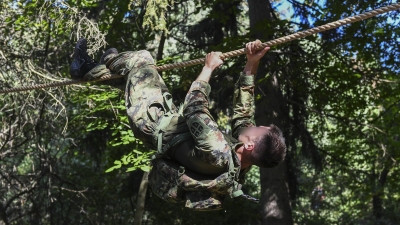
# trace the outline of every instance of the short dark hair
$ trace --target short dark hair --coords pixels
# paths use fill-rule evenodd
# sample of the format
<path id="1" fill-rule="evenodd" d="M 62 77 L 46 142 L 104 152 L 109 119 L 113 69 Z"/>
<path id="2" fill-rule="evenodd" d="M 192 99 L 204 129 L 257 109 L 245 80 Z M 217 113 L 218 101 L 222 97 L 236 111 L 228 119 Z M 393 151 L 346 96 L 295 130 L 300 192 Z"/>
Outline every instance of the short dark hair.
<path id="1" fill-rule="evenodd" d="M 286 153 L 286 146 L 282 131 L 275 125 L 271 124 L 269 127 L 269 132 L 262 136 L 258 138 L 255 142 L 255 146 L 251 154 L 252 161 L 254 165 L 265 168 L 275 167 L 285 159 Z"/>

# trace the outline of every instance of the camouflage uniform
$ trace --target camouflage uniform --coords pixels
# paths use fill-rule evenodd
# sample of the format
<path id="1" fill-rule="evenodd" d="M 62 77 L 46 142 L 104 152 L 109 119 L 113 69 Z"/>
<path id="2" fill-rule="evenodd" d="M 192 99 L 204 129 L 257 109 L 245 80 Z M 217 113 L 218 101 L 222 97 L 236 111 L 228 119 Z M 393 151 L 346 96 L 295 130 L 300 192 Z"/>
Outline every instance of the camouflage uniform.
<path id="1" fill-rule="evenodd" d="M 177 108 L 173 103 L 167 87 L 154 67 L 154 60 L 146 50 L 137 52 L 124 52 L 113 58 L 106 60 L 106 66 L 102 65 L 92 69 L 84 78 L 88 79 L 106 74 L 108 69 L 119 75 L 127 75 L 125 94 L 125 102 L 130 124 L 135 136 L 143 141 L 145 145 L 151 149 L 157 149 L 171 141 L 176 136 L 190 132 L 192 138 L 179 145 L 173 147 L 165 157 L 172 159 L 154 160 L 152 172 L 149 177 L 149 183 L 155 193 L 166 201 L 179 202 L 186 200 L 186 207 L 201 210 L 220 209 L 222 196 L 239 189 L 237 181 L 243 182 L 244 175 L 250 168 L 240 171 L 240 163 L 234 150 L 240 143 L 231 137 L 225 136 L 218 128 L 217 124 L 209 112 L 209 96 L 211 88 L 208 83 L 201 81 L 194 81 L 189 90 L 183 106 L 183 114 L 179 113 Z M 235 87 L 234 100 L 233 134 L 237 138 L 241 128 L 254 126 L 253 116 L 254 112 L 254 85 L 253 76 L 241 75 Z M 168 126 L 160 127 L 166 118 L 168 118 Z M 199 180 L 208 180 L 211 182 L 199 182 Z M 162 142 L 157 140 L 162 137 Z"/>
<path id="2" fill-rule="evenodd" d="M 209 83 L 201 81 L 194 81 L 186 96 L 183 113 L 184 116 L 191 133 L 194 138 L 195 142 L 194 146 L 189 149 L 176 149 L 174 157 L 186 167 L 196 172 L 211 175 L 215 175 L 220 174 L 228 168 L 229 157 L 238 161 L 235 152 L 235 147 L 241 144 L 236 140 L 224 135 L 218 128 L 217 124 L 209 112 L 209 94 L 211 90 Z M 253 117 L 254 113 L 254 77 L 242 74 L 235 86 L 234 101 L 234 114 L 232 124 L 234 137 L 238 139 L 239 130 L 246 127 L 254 126 L 254 121 Z"/>
<path id="3" fill-rule="evenodd" d="M 154 133 L 161 120 L 166 113 L 172 114 L 171 122 L 169 127 L 164 129 L 168 134 L 163 135 L 163 144 L 167 143 L 172 137 L 178 133 L 188 132 L 187 126 L 182 116 L 178 114 L 178 108 L 172 103 L 172 99 L 167 87 L 155 68 L 153 59 L 149 52 L 143 50 L 132 52 L 123 52 L 112 58 L 106 59 L 105 65 L 101 65 L 93 69 L 85 75 L 84 79 L 92 79 L 99 76 L 99 74 L 104 75 L 110 73 L 126 76 L 125 93 L 125 104 L 130 125 L 135 137 L 139 138 L 149 149 L 157 149 L 157 134 Z"/>

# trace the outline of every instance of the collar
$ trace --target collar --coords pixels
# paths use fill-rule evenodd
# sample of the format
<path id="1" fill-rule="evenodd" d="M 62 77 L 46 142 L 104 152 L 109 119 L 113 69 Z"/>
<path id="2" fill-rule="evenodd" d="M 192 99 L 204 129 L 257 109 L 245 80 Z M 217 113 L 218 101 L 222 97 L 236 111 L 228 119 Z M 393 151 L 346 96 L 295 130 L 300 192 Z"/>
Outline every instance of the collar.
<path id="1" fill-rule="evenodd" d="M 231 138 L 231 151 L 233 160 L 235 164 L 235 167 L 239 167 L 240 169 L 241 164 L 240 160 L 239 160 L 237 155 L 236 153 L 236 149 L 238 146 L 242 146 L 243 144 L 243 142 L 239 142 L 237 139 Z"/>

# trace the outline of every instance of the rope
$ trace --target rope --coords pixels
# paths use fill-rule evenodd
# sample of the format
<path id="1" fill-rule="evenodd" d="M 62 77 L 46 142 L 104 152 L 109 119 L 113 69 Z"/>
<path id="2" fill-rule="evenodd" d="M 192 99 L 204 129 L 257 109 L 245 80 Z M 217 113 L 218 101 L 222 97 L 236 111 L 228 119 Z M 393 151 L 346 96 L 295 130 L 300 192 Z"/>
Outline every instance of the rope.
<path id="1" fill-rule="evenodd" d="M 105 76 L 91 80 L 69 80 L 60 82 L 43 84 L 33 85 L 20 87 L 7 89 L 3 90 L 0 90 L 0 94 L 2 93 L 6 93 L 17 92 L 26 91 L 30 90 L 48 88 L 53 87 L 57 87 L 69 85 L 85 83 L 89 82 L 102 81 L 116 79 L 121 78 L 124 76 L 116 75 L 105 75 Z"/>
<path id="2" fill-rule="evenodd" d="M 388 6 L 383 7 L 367 12 L 323 25 L 276 39 L 263 43 L 258 46 L 258 49 L 262 49 L 266 47 L 271 47 L 276 45 L 281 44 L 308 36 L 331 29 L 348 24 L 356 22 L 376 16 L 387 12 L 396 10 L 400 8 L 400 3 L 395 3 Z M 67 85 L 83 83 L 95 81 L 101 81 L 120 78 L 123 76 L 115 75 L 112 76 L 108 76 L 88 81 L 80 80 L 79 81 L 73 80 L 65 81 L 57 83 L 42 84 L 22 87 L 0 90 L 0 94 L 2 93 L 6 93 L 24 91 L 43 88 L 63 86 Z M 174 63 L 155 67 L 159 71 L 163 71 L 178 68 L 187 67 L 205 63 L 205 58 L 201 58 L 182 62 Z M 245 48 L 240 49 L 224 53 L 220 57 L 224 59 L 242 55 L 246 53 Z"/>
<path id="3" fill-rule="evenodd" d="M 357 22 L 377 15 L 396 10 L 400 8 L 400 3 L 396 3 L 391 5 L 384 7 L 379 8 L 375 10 L 358 15 L 350 17 L 340 20 L 323 25 L 314 28 L 299 32 L 286 36 L 263 43 L 258 46 L 258 49 L 262 49 L 266 47 L 270 47 L 287 42 L 305 37 L 310 35 L 328 30 L 351 23 Z M 184 62 L 169 64 L 157 67 L 157 71 L 162 71 L 177 68 L 202 64 L 205 62 L 205 58 L 197 59 Z M 246 53 L 244 48 L 241 49 L 224 53 L 219 57 L 223 58 L 228 58 L 238 56 Z"/>

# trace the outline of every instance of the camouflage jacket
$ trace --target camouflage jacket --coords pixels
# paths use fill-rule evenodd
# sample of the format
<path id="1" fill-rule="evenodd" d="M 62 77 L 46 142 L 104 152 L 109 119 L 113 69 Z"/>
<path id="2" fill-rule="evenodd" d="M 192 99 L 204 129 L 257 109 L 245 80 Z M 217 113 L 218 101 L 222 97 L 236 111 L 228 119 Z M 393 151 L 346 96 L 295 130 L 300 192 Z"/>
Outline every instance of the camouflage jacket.
<path id="1" fill-rule="evenodd" d="M 149 181 L 154 193 L 166 201 L 175 202 L 186 201 L 186 207 L 198 210 L 207 210 L 220 209 L 223 196 L 229 194 L 233 196 L 235 191 L 240 190 L 240 183 L 244 183 L 244 176 L 251 168 L 240 170 L 240 164 L 235 151 L 236 147 L 242 144 L 236 140 L 242 128 L 254 126 L 254 77 L 242 74 L 235 86 L 234 99 L 234 115 L 232 119 L 233 138 L 223 134 L 218 128 L 217 124 L 209 111 L 209 94 L 211 89 L 208 83 L 201 81 L 194 81 L 185 99 L 183 110 L 183 116 L 192 137 L 193 138 L 175 147 L 168 153 L 169 159 L 161 159 L 153 160 L 153 168 L 150 174 Z M 183 121 L 181 118 L 175 121 Z M 181 127 L 176 125 L 171 126 Z"/>
<path id="2" fill-rule="evenodd" d="M 227 170 L 229 158 L 233 158 L 234 162 L 240 164 L 236 156 L 235 151 L 236 146 L 241 145 L 237 140 L 240 130 L 246 127 L 254 126 L 254 77 L 242 74 L 235 85 L 234 98 L 234 114 L 232 120 L 233 138 L 223 134 L 218 128 L 217 124 L 209 111 L 209 94 L 211 89 L 208 83 L 200 81 L 194 81 L 185 99 L 183 111 L 183 115 L 193 138 L 193 142 L 189 141 L 177 148 L 174 152 L 172 157 L 182 164 L 186 168 L 191 169 L 192 171 L 208 175 L 218 175 Z"/>

